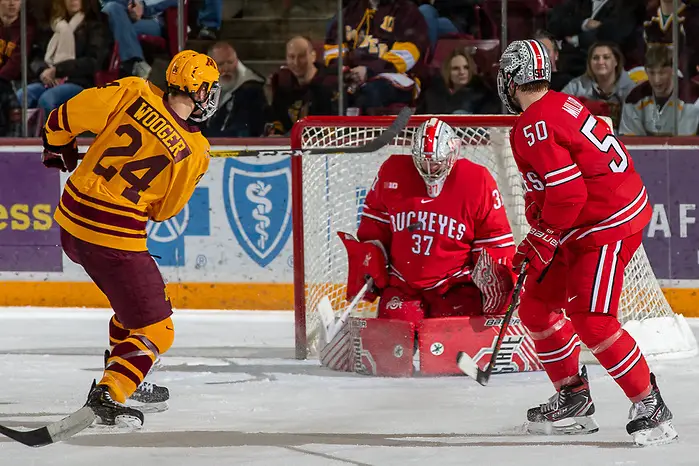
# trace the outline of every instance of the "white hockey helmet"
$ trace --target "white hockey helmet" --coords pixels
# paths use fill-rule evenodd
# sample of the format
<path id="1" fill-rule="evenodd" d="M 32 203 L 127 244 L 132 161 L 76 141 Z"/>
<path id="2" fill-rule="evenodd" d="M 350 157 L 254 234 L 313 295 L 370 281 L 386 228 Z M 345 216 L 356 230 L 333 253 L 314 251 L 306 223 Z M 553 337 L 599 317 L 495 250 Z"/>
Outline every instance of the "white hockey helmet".
<path id="1" fill-rule="evenodd" d="M 511 43 L 503 53 L 500 59 L 497 80 L 498 93 L 505 107 L 512 113 L 519 113 L 523 110 L 514 98 L 517 87 L 524 84 L 540 81 L 551 81 L 551 63 L 547 52 L 543 44 L 536 40 L 518 40 Z"/>
<path id="2" fill-rule="evenodd" d="M 440 194 L 447 176 L 459 157 L 461 144 L 461 140 L 453 129 L 446 123 L 436 118 L 432 118 L 420 125 L 413 138 L 412 145 L 412 157 L 416 168 L 426 184 L 428 195 L 433 198 Z"/>

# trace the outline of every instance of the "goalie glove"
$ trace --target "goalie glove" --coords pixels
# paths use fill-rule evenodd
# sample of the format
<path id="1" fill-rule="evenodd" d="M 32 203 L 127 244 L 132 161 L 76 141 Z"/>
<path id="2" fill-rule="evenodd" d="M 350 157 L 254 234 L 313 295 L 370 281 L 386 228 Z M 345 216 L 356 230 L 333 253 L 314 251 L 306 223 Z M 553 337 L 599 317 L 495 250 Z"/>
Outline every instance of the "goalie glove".
<path id="1" fill-rule="evenodd" d="M 77 166 L 79 158 L 78 148 L 76 138 L 64 146 L 55 146 L 48 143 L 46 135 L 45 129 L 42 129 L 43 150 L 42 157 L 42 163 L 49 168 L 57 168 L 64 172 L 72 172 Z"/>
<path id="2" fill-rule="evenodd" d="M 388 270 L 388 258 L 382 244 L 378 241 L 359 241 L 353 235 L 338 231 L 338 235 L 342 241 L 347 251 L 348 259 L 348 271 L 347 294 L 346 298 L 349 302 L 359 292 L 366 282 L 366 276 L 371 277 L 374 281 L 375 288 L 367 292 L 364 298 L 365 301 L 373 302 L 380 291 L 388 286 L 389 277 Z"/>
<path id="3" fill-rule="evenodd" d="M 473 270 L 472 277 L 473 283 L 481 290 L 483 315 L 494 315 L 503 314 L 509 301 L 508 297 L 512 291 L 514 284 L 513 274 L 510 269 L 508 258 L 502 257 L 496 260 L 489 253 L 485 248 L 480 254 L 477 262 Z"/>
<path id="4" fill-rule="evenodd" d="M 560 241 L 561 231 L 549 227 L 540 222 L 532 227 L 530 231 L 518 247 L 513 260 L 513 270 L 519 270 L 526 259 L 528 262 L 527 268 L 539 275 L 546 269 L 552 260 Z"/>

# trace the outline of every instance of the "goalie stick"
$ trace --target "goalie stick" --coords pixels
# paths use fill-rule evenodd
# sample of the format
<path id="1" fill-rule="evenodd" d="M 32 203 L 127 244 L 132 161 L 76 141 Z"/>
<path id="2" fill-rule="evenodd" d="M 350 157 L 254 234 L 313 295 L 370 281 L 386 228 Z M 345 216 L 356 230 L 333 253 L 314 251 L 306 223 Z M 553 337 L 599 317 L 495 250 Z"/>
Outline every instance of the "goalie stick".
<path id="1" fill-rule="evenodd" d="M 384 130 L 380 135 L 363 145 L 359 146 L 318 148 L 304 149 L 282 150 L 249 149 L 245 150 L 227 151 L 210 151 L 210 157 L 236 157 L 274 155 L 290 155 L 294 156 L 310 154 L 328 155 L 335 154 L 345 154 L 374 152 L 379 150 L 390 143 L 406 127 L 413 112 L 412 108 L 404 106 L 389 127 Z M 83 159 L 85 154 L 80 154 L 78 159 Z"/>
<path id="2" fill-rule="evenodd" d="M 361 300 L 367 292 L 373 285 L 373 279 L 369 276 L 363 286 L 347 307 L 343 312 L 339 319 L 335 320 L 335 313 L 327 296 L 324 296 L 317 305 L 317 309 L 321 318 L 322 327 L 325 331 L 326 341 L 328 344 L 332 340 L 347 320 L 352 311 L 356 308 Z"/>
<path id="3" fill-rule="evenodd" d="M 5 426 L 0 425 L 0 433 L 16 441 L 28 446 L 35 447 L 39 447 L 44 446 L 65 440 L 80 432 L 90 426 L 95 419 L 95 415 L 90 407 L 84 406 L 75 412 L 60 420 L 43 427 L 27 431 L 16 430 Z"/>
<path id="4" fill-rule="evenodd" d="M 460 370 L 467 375 L 473 378 L 480 384 L 486 386 L 496 363 L 497 358 L 504 336 L 515 309 L 517 308 L 520 295 L 526 275 L 525 269 L 528 261 L 525 261 L 520 269 L 518 279 L 513 290 L 511 301 L 503 320 L 490 360 L 485 370 L 481 370 L 473 359 L 469 355 L 462 351 L 457 354 L 457 365 Z"/>

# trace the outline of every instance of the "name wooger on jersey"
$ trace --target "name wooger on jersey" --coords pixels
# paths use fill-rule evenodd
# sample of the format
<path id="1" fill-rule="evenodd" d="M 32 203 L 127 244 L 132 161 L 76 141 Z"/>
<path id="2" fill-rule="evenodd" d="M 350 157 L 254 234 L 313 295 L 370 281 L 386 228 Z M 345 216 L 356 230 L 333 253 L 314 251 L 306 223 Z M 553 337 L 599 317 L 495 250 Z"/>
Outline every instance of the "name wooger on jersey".
<path id="1" fill-rule="evenodd" d="M 423 231 L 443 235 L 454 240 L 461 240 L 464 236 L 466 232 L 466 225 L 449 216 L 434 212 L 422 211 L 408 211 L 390 215 L 391 224 L 393 232 L 400 232 L 406 229 L 410 231 Z"/>

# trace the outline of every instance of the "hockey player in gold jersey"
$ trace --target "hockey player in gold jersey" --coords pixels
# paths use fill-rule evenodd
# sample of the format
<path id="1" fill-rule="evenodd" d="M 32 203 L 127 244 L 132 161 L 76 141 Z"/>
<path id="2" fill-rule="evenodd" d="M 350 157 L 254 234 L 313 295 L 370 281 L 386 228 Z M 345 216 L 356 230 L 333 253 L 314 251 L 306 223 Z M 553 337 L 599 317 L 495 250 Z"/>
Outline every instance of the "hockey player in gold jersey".
<path id="1" fill-rule="evenodd" d="M 166 72 L 167 94 L 141 78 L 129 77 L 95 88 L 85 90 L 50 113 L 43 131 L 44 152 L 42 159 L 45 166 L 73 172 L 67 181 L 54 217 L 61 228 L 61 241 L 65 253 L 74 262 L 81 265 L 109 300 L 114 312 L 110 325 L 110 350 L 103 377 L 91 390 L 87 403 L 103 423 L 141 426 L 144 415 L 138 410 L 122 404 L 135 393 L 156 360 L 171 347 L 174 337 L 171 304 L 161 275 L 146 246 L 146 225 L 148 220 L 163 221 L 177 215 L 185 206 L 209 164 L 209 143 L 196 126 L 213 115 L 217 108 L 220 89 L 218 68 L 210 57 L 193 51 L 183 51 L 173 58 Z M 97 136 L 79 165 L 76 137 L 87 130 Z"/>

